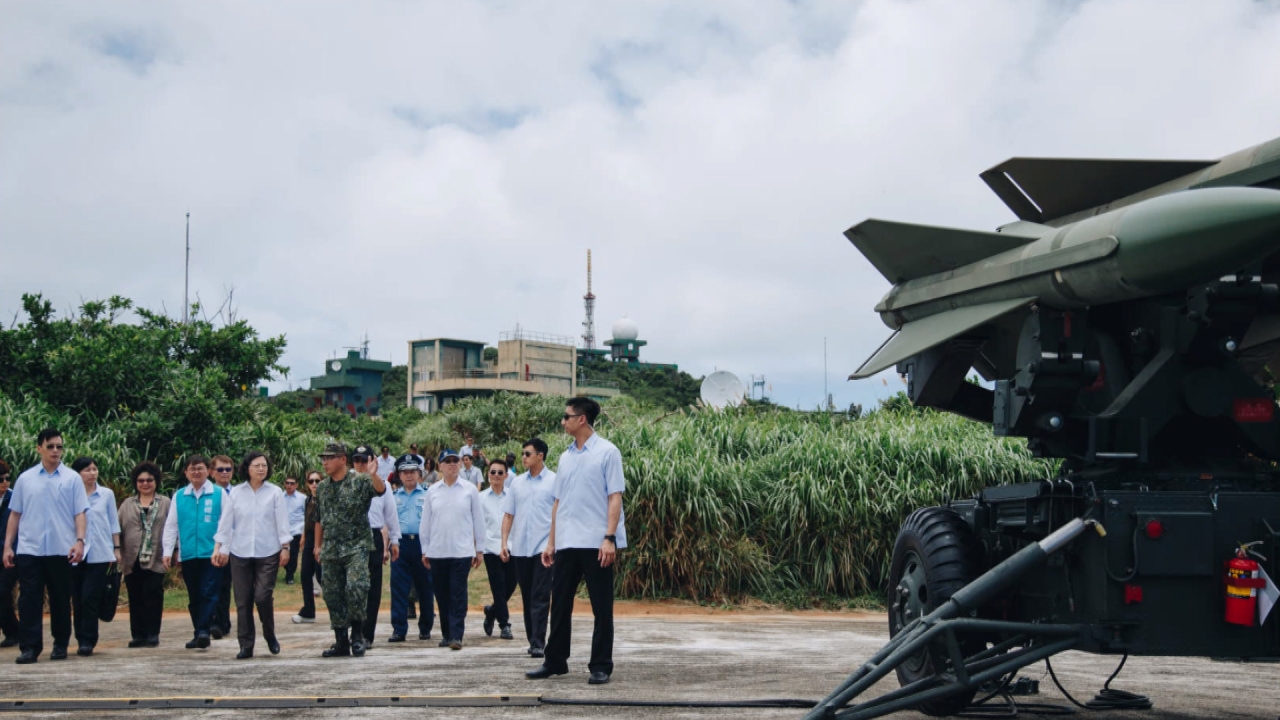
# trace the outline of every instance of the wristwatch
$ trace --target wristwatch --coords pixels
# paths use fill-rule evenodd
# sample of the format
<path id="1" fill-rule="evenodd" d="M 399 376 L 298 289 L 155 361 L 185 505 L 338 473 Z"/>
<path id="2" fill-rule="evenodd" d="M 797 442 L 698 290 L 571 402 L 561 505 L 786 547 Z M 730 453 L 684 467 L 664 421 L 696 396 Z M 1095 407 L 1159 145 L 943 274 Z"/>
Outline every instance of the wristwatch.
<path id="1" fill-rule="evenodd" d="M 605 535 L 603 539 L 607 540 L 616 545 L 617 543 L 616 535 Z"/>

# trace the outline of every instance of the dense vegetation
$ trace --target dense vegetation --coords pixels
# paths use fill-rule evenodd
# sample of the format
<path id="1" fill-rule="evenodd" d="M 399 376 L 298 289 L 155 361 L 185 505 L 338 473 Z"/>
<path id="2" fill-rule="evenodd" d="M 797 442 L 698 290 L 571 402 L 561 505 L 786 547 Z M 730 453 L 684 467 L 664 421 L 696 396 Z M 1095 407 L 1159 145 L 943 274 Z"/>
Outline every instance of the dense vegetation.
<path id="1" fill-rule="evenodd" d="M 616 381 L 623 393 L 643 403 L 667 409 L 673 409 L 687 407 L 697 402 L 702 378 L 693 377 L 686 372 L 668 368 L 636 368 L 620 363 L 599 360 L 579 365 L 579 371 L 590 379 Z"/>
<path id="2" fill-rule="evenodd" d="M 646 401 L 626 396 L 607 402 L 597 428 L 621 449 L 628 486 L 625 509 L 630 548 L 620 556 L 619 592 L 630 597 L 684 597 L 706 602 L 734 601 L 748 595 L 800 605 L 827 598 L 839 602 L 882 591 L 897 526 L 913 508 L 971 494 L 983 485 L 1023 481 L 1051 473 L 1049 464 L 1031 458 L 1021 441 L 995 439 L 986 427 L 952 416 L 918 409 L 898 398 L 865 415 L 800 413 L 761 403 L 721 413 L 691 409 L 686 380 L 674 375 L 666 389 Z M 37 462 L 33 437 L 50 424 L 64 430 L 69 456 L 87 454 L 97 458 L 104 481 L 122 491 L 127 470 L 140 459 L 155 459 L 171 471 L 165 489 L 177 486 L 173 471 L 188 452 L 242 454 L 251 449 L 265 450 L 286 474 L 312 467 L 327 437 L 402 450 L 412 442 L 431 455 L 471 434 L 491 457 L 518 451 L 521 440 L 540 434 L 550 443 L 552 469 L 569 440 L 559 429 L 562 399 L 506 395 L 458 402 L 429 417 L 406 407 L 388 406 L 383 417 L 354 419 L 333 408 L 304 413 L 305 397 L 260 400 L 251 389 L 279 368 L 284 338 L 261 339 L 245 322 L 181 324 L 139 309 L 135 322 L 124 322 L 128 300 L 86 303 L 76 315 L 60 320 L 38 296 L 25 299 L 28 319 L 0 333 L 0 457 L 21 469 Z"/>

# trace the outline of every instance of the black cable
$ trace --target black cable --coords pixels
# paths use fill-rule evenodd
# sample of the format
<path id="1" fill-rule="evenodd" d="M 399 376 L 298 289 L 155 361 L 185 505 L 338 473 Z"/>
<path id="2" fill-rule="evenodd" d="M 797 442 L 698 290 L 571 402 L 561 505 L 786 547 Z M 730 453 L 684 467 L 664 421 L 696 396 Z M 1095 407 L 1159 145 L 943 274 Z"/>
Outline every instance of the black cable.
<path id="1" fill-rule="evenodd" d="M 816 707 L 817 701 L 797 699 L 767 699 L 732 701 L 657 701 L 566 699 L 549 698 L 544 696 L 541 700 L 542 704 L 549 705 L 616 707 L 660 707 L 683 708 L 783 708 L 806 709 Z"/>
<path id="2" fill-rule="evenodd" d="M 1151 709 L 1153 705 L 1147 696 L 1109 688 L 1110 684 L 1119 673 L 1127 661 L 1128 654 L 1126 653 L 1113 673 L 1109 676 L 1102 689 L 1094 698 L 1087 703 L 1083 704 L 1079 702 L 1067 692 L 1056 676 L 1048 658 L 1044 659 L 1050 676 L 1057 687 L 1070 702 L 1083 709 L 1100 711 L 1111 710 L 1144 710 Z"/>

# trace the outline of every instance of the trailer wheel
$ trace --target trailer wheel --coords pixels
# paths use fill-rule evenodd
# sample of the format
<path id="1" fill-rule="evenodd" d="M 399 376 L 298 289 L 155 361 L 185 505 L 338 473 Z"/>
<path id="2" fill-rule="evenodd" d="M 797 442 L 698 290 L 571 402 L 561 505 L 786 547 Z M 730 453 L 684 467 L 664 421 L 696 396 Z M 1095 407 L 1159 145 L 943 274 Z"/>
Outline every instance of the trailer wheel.
<path id="1" fill-rule="evenodd" d="M 892 637 L 911 621 L 934 610 L 949 599 L 951 595 L 982 574 L 983 551 L 980 543 L 967 523 L 953 510 L 941 506 L 918 509 L 905 521 L 897 537 L 890 567 L 889 628 Z M 904 686 L 921 679 L 930 677 L 950 664 L 942 647 L 933 647 L 921 651 L 896 669 L 900 685 Z M 976 690 L 923 703 L 916 709 L 931 716 L 953 715 L 968 707 L 976 694 Z M 981 641 L 962 641 L 961 649 L 966 655 L 982 650 Z"/>

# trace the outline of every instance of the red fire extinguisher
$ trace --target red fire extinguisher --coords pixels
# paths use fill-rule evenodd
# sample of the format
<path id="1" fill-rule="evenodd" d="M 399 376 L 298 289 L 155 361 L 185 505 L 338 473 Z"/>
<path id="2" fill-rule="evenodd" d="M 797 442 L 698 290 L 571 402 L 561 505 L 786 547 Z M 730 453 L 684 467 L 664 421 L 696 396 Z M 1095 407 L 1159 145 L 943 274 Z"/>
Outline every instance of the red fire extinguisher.
<path id="1" fill-rule="evenodd" d="M 1250 548 L 1255 542 L 1240 546 L 1236 552 L 1236 556 L 1225 563 L 1226 600 L 1225 619 L 1228 623 L 1246 626 L 1254 626 L 1257 615 L 1257 590 L 1264 585 L 1265 581 L 1259 577 L 1259 563 L 1248 556 L 1254 552 Z"/>

